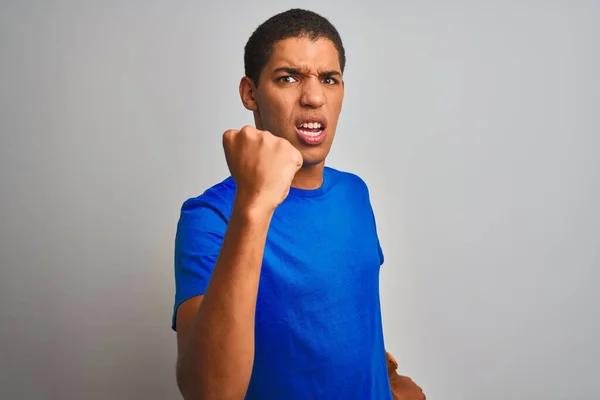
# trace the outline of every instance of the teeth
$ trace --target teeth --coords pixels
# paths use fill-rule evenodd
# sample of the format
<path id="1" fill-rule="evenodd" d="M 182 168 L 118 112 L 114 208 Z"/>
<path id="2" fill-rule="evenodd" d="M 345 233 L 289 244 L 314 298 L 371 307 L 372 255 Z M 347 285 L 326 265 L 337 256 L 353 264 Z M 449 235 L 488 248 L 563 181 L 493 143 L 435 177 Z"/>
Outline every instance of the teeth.
<path id="1" fill-rule="evenodd" d="M 301 125 L 302 127 L 312 129 L 316 129 L 321 128 L 321 124 L 317 122 L 308 122 L 310 123 L 305 123 Z"/>

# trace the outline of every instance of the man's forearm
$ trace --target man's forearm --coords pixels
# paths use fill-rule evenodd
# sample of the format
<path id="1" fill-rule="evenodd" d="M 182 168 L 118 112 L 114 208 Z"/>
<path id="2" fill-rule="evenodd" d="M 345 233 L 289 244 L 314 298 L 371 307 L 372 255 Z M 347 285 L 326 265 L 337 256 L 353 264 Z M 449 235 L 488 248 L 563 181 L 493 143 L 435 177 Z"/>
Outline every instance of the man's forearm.
<path id="1" fill-rule="evenodd" d="M 250 208 L 243 204 L 235 203 L 218 259 L 200 307 L 187 335 L 186 342 L 178 360 L 177 376 L 180 389 L 186 399 L 242 399 L 249 384 L 254 358 L 254 329 L 257 295 L 265 243 L 272 213 Z"/>

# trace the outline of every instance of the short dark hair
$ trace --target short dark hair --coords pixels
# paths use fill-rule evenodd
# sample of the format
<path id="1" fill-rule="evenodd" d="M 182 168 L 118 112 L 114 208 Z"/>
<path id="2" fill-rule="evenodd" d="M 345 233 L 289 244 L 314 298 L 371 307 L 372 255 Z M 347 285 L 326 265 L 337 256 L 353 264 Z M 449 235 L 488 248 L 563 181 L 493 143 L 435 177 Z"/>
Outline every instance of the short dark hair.
<path id="1" fill-rule="evenodd" d="M 340 36 L 337 30 L 326 18 L 312 11 L 295 8 L 275 15 L 264 22 L 253 32 L 244 48 L 244 61 L 245 75 L 254 81 L 258 88 L 260 73 L 268 62 L 275 44 L 282 40 L 294 37 L 305 37 L 314 40 L 325 38 L 332 41 L 338 53 L 341 72 L 343 73 L 346 61 L 345 50 Z"/>

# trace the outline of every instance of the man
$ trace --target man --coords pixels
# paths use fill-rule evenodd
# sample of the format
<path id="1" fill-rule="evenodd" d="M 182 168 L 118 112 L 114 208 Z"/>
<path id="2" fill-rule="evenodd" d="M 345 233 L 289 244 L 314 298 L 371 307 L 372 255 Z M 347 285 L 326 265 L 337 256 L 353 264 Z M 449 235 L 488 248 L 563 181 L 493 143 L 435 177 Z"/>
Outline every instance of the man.
<path id="1" fill-rule="evenodd" d="M 245 75 L 238 86 L 243 105 L 254 114 L 255 126 L 224 132 L 223 147 L 231 176 L 183 205 L 177 229 L 175 256 L 176 295 L 173 322 L 178 342 L 177 382 L 185 399 L 392 399 L 425 399 L 421 389 L 408 378 L 395 374 L 395 360 L 385 352 L 379 300 L 379 270 L 383 261 L 367 187 L 358 176 L 324 166 L 331 147 L 343 101 L 345 53 L 338 31 L 324 18 L 310 11 L 292 9 L 270 18 L 257 28 L 244 48 Z"/>

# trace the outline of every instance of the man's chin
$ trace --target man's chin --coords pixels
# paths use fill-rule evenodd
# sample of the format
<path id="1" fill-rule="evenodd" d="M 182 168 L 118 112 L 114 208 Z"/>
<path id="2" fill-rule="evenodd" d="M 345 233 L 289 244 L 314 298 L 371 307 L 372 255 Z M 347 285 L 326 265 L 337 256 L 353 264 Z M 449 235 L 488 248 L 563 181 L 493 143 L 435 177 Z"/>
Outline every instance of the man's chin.
<path id="1" fill-rule="evenodd" d="M 302 143 L 295 142 L 294 145 L 301 153 L 303 157 L 303 167 L 307 167 L 316 166 L 324 163 L 330 151 L 331 147 L 331 143 L 323 143 L 319 145 L 313 146 L 308 146 Z"/>
<path id="2" fill-rule="evenodd" d="M 303 163 L 302 168 L 309 168 L 318 166 L 322 164 L 325 160 L 316 161 L 308 160 L 305 159 Z"/>
<path id="3" fill-rule="evenodd" d="M 306 154 L 306 152 L 303 152 L 303 167 L 312 167 L 320 165 L 325 163 L 326 158 L 327 154 L 321 154 L 317 155 L 311 154 Z"/>

